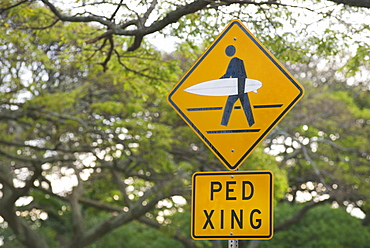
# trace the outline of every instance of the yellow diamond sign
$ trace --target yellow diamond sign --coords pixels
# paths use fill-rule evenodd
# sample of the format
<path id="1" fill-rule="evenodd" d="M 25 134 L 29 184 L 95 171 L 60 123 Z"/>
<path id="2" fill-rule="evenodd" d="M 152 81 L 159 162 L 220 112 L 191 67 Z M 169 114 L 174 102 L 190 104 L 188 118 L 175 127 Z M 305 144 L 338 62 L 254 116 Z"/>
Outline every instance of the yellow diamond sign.
<path id="1" fill-rule="evenodd" d="M 303 95 L 303 88 L 293 77 L 255 37 L 250 32 L 240 21 L 234 20 L 223 31 L 170 92 L 168 99 L 169 103 L 229 170 L 236 170 L 247 157 L 277 124 L 300 99 Z"/>

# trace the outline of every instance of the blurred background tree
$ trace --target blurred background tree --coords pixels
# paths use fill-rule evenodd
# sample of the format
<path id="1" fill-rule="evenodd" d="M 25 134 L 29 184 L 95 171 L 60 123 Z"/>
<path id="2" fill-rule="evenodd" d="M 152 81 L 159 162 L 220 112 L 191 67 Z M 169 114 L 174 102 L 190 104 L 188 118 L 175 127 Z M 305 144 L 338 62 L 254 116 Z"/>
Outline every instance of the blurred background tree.
<path id="1" fill-rule="evenodd" d="M 366 247 L 369 236 L 370 212 L 370 169 L 369 50 L 369 1 L 228 1 L 132 1 L 29 1 L 4 0 L 0 4 L 0 216 L 0 244 L 5 247 L 224 247 L 222 242 L 194 241 L 189 237 L 191 174 L 197 171 L 226 170 L 223 166 L 166 103 L 166 94 L 230 20 L 238 17 L 306 88 L 305 97 L 270 134 L 239 169 L 243 170 L 268 169 L 275 173 L 276 235 L 271 241 L 241 242 L 241 246 L 314 247 Z M 350 240 L 343 237 L 357 232 L 361 238 Z"/>

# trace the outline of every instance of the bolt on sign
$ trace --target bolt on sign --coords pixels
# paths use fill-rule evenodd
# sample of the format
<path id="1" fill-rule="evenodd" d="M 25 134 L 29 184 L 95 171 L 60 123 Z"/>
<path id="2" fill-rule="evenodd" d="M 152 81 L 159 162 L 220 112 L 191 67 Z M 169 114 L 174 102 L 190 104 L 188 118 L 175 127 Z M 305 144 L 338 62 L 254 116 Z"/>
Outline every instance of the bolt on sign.
<path id="1" fill-rule="evenodd" d="M 223 172 L 200 172 L 193 174 L 192 185 L 192 203 L 191 234 L 193 239 L 200 240 L 246 239 L 251 240 L 271 239 L 273 235 L 273 174 L 269 171 L 251 171 L 247 172 L 235 171 L 225 171 Z"/>
<path id="2" fill-rule="evenodd" d="M 236 170 L 247 157 L 303 96 L 303 88 L 292 76 L 256 38 L 250 32 L 240 21 L 235 20 L 230 23 L 176 85 L 168 95 L 169 103 L 201 139 L 229 170 Z"/>

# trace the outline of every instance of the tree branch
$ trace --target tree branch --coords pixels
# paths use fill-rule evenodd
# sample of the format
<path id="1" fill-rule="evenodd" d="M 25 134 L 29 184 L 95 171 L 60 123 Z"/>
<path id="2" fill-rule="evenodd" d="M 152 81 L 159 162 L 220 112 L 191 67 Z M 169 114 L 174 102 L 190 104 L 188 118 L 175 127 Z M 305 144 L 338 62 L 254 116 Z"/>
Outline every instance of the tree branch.
<path id="1" fill-rule="evenodd" d="M 0 9 L 0 14 L 2 14 L 4 12 L 16 7 L 25 3 L 29 1 L 30 0 L 25 0 L 21 1 L 13 5 L 3 8 Z"/>
<path id="2" fill-rule="evenodd" d="M 52 163 L 61 161 L 66 162 L 73 162 L 77 159 L 73 158 L 54 157 L 40 158 L 32 158 L 23 156 L 19 156 L 11 154 L 0 149 L 0 155 L 3 155 L 11 159 L 12 159 L 27 163 L 37 163 L 41 164 L 48 163 Z"/>
<path id="3" fill-rule="evenodd" d="M 108 31 L 102 35 L 88 41 L 88 43 L 93 43 L 112 34 L 128 36 L 134 36 L 135 38 L 133 44 L 126 50 L 133 51 L 139 48 L 144 36 L 161 30 L 168 25 L 177 22 L 182 16 L 193 13 L 206 7 L 206 6 L 212 2 L 208 0 L 198 0 L 186 5 L 181 6 L 167 14 L 164 18 L 158 21 L 154 22 L 149 26 L 147 27 L 139 21 L 146 21 L 156 5 L 156 1 L 153 1 L 142 19 L 128 21 L 126 24 L 119 25 L 115 24 L 112 20 L 108 20 L 104 18 L 91 15 L 85 16 L 70 16 L 62 14 L 50 1 L 46 0 L 41 0 L 59 19 L 63 21 L 74 22 L 97 22 L 107 27 Z M 136 24 L 137 29 L 132 30 L 127 30 L 126 27 Z"/>
<path id="4" fill-rule="evenodd" d="M 15 210 L 14 208 L 3 208 L 0 204 L 0 214 L 8 224 L 16 236 L 19 241 L 27 248 L 47 248 L 49 247 L 42 236 L 31 227 L 24 218 L 16 215 Z"/>
<path id="5" fill-rule="evenodd" d="M 291 135 L 290 135 L 285 131 L 278 127 L 275 127 L 276 132 L 281 135 L 285 137 L 290 137 L 291 139 L 299 144 L 301 148 L 299 149 L 301 150 L 304 157 L 309 163 L 312 167 L 314 171 L 314 172 L 320 181 L 326 188 L 327 190 L 331 189 L 326 185 L 324 178 L 321 173 L 316 164 L 311 158 L 308 153 L 309 151 L 305 145 L 299 140 L 295 137 Z"/>
<path id="6" fill-rule="evenodd" d="M 366 158 L 365 157 L 369 156 L 369 153 L 361 149 L 345 147 L 337 144 L 334 142 L 330 140 L 322 138 L 318 139 L 317 138 L 316 142 L 319 142 L 328 144 L 333 147 L 339 150 L 347 152 L 354 152 L 361 156 L 362 157 Z"/>
<path id="7" fill-rule="evenodd" d="M 83 152 L 91 152 L 91 149 L 87 149 L 86 147 L 80 147 L 77 149 L 64 149 L 59 147 L 60 143 L 55 144 L 55 147 L 44 147 L 36 146 L 22 143 L 12 142 L 14 141 L 2 140 L 0 138 L 0 144 L 4 144 L 3 145 L 16 147 L 25 148 L 25 147 L 33 149 L 37 151 L 54 151 L 63 152 L 71 154 L 78 152 L 78 153 Z"/>
<path id="8" fill-rule="evenodd" d="M 112 174 L 113 178 L 119 189 L 124 200 L 124 201 L 127 205 L 130 208 L 132 204 L 131 200 L 128 197 L 126 190 L 127 186 L 125 182 L 121 178 L 118 170 L 116 170 L 116 164 L 112 169 Z"/>
<path id="9" fill-rule="evenodd" d="M 132 72 L 140 76 L 142 76 L 152 80 L 160 80 L 162 81 L 166 79 L 155 77 L 141 72 L 144 70 L 139 71 L 132 69 L 125 65 L 122 61 L 121 56 L 118 52 L 119 51 L 115 50 L 114 51 L 118 59 L 119 64 L 125 68 L 125 70 Z"/>
<path id="10" fill-rule="evenodd" d="M 46 26 L 40 27 L 28 27 L 32 30 L 44 30 L 52 27 L 57 24 L 57 23 L 61 20 L 57 19 L 50 24 Z"/>
<path id="11" fill-rule="evenodd" d="M 327 0 L 338 4 L 342 4 L 354 7 L 359 7 L 370 8 L 370 0 Z"/>
<path id="12" fill-rule="evenodd" d="M 117 27 L 117 25 L 116 25 L 112 22 L 111 21 L 101 17 L 91 15 L 85 16 L 68 16 L 61 13 L 50 1 L 46 0 L 41 0 L 60 20 L 70 22 L 97 22 L 102 24 L 112 29 L 118 28 Z"/>
<path id="13" fill-rule="evenodd" d="M 119 10 L 123 2 L 123 0 L 121 0 L 119 4 L 118 4 L 116 9 L 112 15 L 109 20 L 111 21 L 115 19 L 114 18 Z"/>
<path id="14" fill-rule="evenodd" d="M 174 179 L 163 184 L 155 186 L 144 193 L 144 195 L 137 200 L 129 210 L 128 212 L 119 212 L 117 216 L 114 216 L 103 222 L 93 227 L 89 230 L 87 230 L 77 245 L 72 243 L 69 247 L 81 247 L 86 246 L 92 243 L 99 238 L 118 227 L 131 221 L 143 215 L 153 209 L 159 201 L 169 197 L 173 195 L 179 194 L 176 187 L 172 187 L 171 183 L 177 183 L 177 180 Z M 152 197 L 148 203 L 144 204 L 142 203 L 148 199 L 148 197 Z M 165 186 L 168 190 L 164 189 Z"/>
<path id="15" fill-rule="evenodd" d="M 330 198 L 322 201 L 316 202 L 314 202 L 312 201 L 308 203 L 303 207 L 290 219 L 279 225 L 274 228 L 274 232 L 278 232 L 283 230 L 296 223 L 300 221 L 304 216 L 306 212 L 312 208 L 322 204 L 330 200 Z"/>
<path id="16" fill-rule="evenodd" d="M 309 163 L 312 167 L 316 175 L 319 179 L 320 181 L 325 187 L 328 191 L 330 189 L 325 182 L 325 180 L 321 173 L 316 164 L 310 156 L 309 156 L 307 148 L 302 144 L 301 143 L 302 149 L 302 151 L 305 158 Z"/>
<path id="17" fill-rule="evenodd" d="M 103 67 L 103 71 L 106 71 L 108 67 L 107 66 L 107 65 L 110 60 L 114 50 L 114 41 L 112 36 L 109 36 L 107 39 L 109 40 L 109 44 L 110 44 L 109 48 L 108 53 L 104 61 L 105 62 L 100 63 Z"/>
<path id="18" fill-rule="evenodd" d="M 172 235 L 172 237 L 176 239 L 182 243 L 186 248 L 192 248 L 196 247 L 194 242 L 189 238 L 184 237 L 179 230 L 176 230 Z M 142 216 L 137 220 L 139 221 L 146 225 L 159 230 L 162 226 L 157 222 L 144 216 Z"/>
<path id="19" fill-rule="evenodd" d="M 157 0 L 153 0 L 150 5 L 148 9 L 141 20 L 142 25 L 145 25 L 145 23 L 148 19 L 151 13 L 152 13 L 156 6 L 158 2 Z"/>
<path id="20" fill-rule="evenodd" d="M 83 185 L 81 178 L 79 174 L 79 170 L 74 166 L 73 167 L 74 171 L 78 181 L 77 185 L 73 190 L 70 196 L 69 195 L 69 200 L 71 208 L 72 216 L 72 229 L 73 233 L 72 240 L 73 243 L 78 243 L 82 236 L 84 232 L 84 219 L 82 215 L 82 211 L 81 206 L 79 200 L 82 196 L 84 192 Z"/>
<path id="21" fill-rule="evenodd" d="M 34 172 L 34 173 L 30 180 L 26 182 L 26 186 L 23 188 L 15 188 L 12 182 L 2 177 L 6 176 L 10 178 L 9 176 L 11 172 L 9 166 L 1 164 L 0 182 L 5 185 L 2 190 L 3 194 L 0 200 L 0 214 L 7 223 L 17 237 L 17 238 L 25 247 L 32 248 L 30 247 L 46 248 L 48 247 L 43 237 L 32 228 L 23 217 L 21 217 L 16 214 L 15 201 L 27 191 L 33 183 L 36 177 L 39 175 L 38 172 Z"/>

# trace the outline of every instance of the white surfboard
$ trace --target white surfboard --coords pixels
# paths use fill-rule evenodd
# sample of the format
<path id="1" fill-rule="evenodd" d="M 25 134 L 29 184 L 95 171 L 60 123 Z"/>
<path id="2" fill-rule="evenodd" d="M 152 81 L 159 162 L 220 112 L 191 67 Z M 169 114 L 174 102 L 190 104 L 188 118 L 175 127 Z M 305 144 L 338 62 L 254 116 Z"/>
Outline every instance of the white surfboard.
<path id="1" fill-rule="evenodd" d="M 194 85 L 187 88 L 183 91 L 194 94 L 206 96 L 229 96 L 238 94 L 238 78 L 223 78 L 221 79 L 211 80 Z M 253 79 L 246 78 L 245 81 L 244 93 L 253 92 L 257 93 L 257 89 L 258 89 L 263 85 L 260 81 Z"/>

